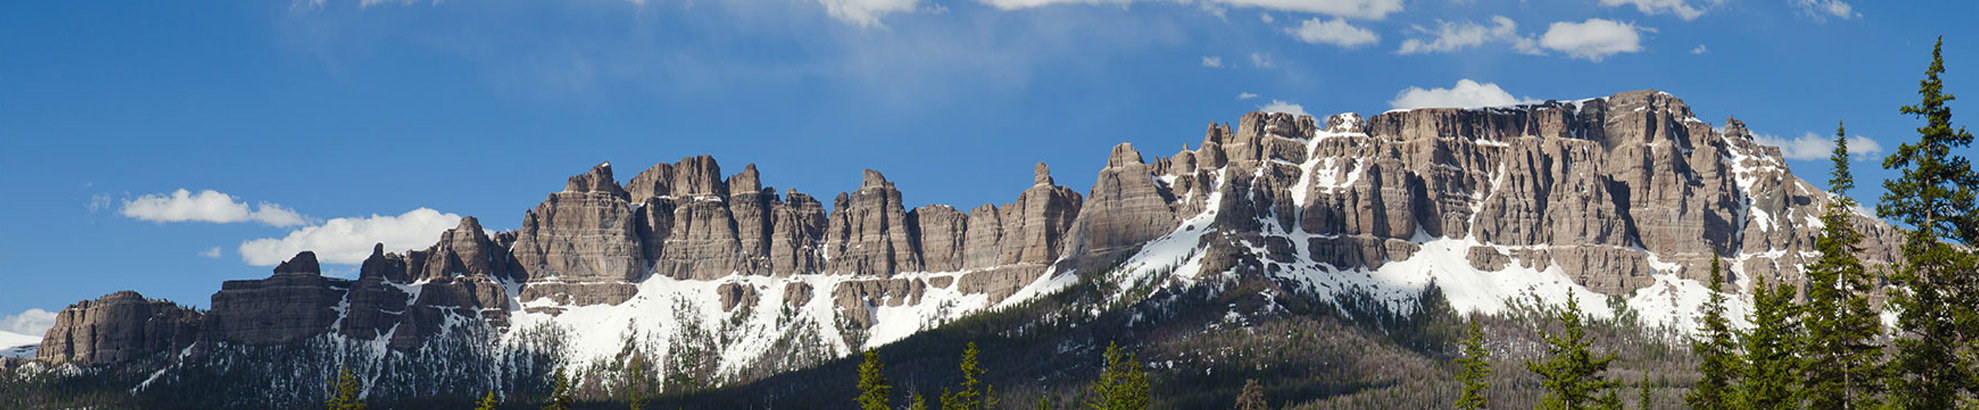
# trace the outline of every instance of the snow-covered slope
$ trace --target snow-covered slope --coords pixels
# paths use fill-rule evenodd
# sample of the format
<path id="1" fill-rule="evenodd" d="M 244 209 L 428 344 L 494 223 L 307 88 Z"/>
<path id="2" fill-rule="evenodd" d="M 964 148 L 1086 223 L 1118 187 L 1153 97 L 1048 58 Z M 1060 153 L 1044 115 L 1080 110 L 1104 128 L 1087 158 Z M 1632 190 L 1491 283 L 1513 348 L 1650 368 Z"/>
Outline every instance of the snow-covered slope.
<path id="1" fill-rule="evenodd" d="M 4 331 L 0 331 L 0 357 L 25 358 L 30 358 L 34 357 L 41 340 L 41 336 L 28 335 Z"/>

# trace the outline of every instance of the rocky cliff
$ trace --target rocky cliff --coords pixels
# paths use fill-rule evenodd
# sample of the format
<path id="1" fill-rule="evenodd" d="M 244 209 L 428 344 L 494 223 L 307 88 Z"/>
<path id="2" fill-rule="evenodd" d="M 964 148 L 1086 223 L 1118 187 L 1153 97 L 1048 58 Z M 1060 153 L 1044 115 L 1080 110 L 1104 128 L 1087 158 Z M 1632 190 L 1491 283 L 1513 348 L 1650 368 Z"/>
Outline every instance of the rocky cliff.
<path id="1" fill-rule="evenodd" d="M 1798 266 L 1808 261 L 1827 194 L 1790 173 L 1777 148 L 1760 145 L 1737 119 L 1714 129 L 1674 95 L 1638 90 L 1602 98 L 1480 109 L 1398 110 L 1366 118 L 1350 113 L 1326 118 L 1250 112 L 1232 124 L 1211 124 L 1197 147 L 1153 158 L 1124 143 L 1114 147 L 1086 195 L 1054 183 L 1049 166 L 1036 164 L 1033 183 L 1007 204 L 906 207 L 903 190 L 877 171 L 865 170 L 858 190 L 834 195 L 829 208 L 811 195 L 764 186 L 753 164 L 727 176 L 714 158 L 703 156 L 654 165 L 621 184 L 608 163 L 579 174 L 524 215 L 516 232 L 488 232 L 470 216 L 427 249 L 394 254 L 378 247 L 354 280 L 325 277 L 307 251 L 263 279 L 226 282 L 204 315 L 123 293 L 66 309 L 39 354 L 46 360 L 97 364 L 193 346 L 187 360 L 215 346 L 271 346 L 327 338 L 373 346 L 371 361 L 413 354 L 455 328 L 474 328 L 511 342 L 527 329 L 565 328 L 565 349 L 577 363 L 618 357 L 630 341 L 663 357 L 692 357 L 717 381 L 753 378 L 882 344 L 978 311 L 1030 300 L 1085 278 L 1110 283 L 1117 298 L 1139 300 L 1159 291 L 1247 277 L 1263 278 L 1277 294 L 1329 303 L 1353 297 L 1404 310 L 1433 285 L 1460 310 L 1495 312 L 1511 297 L 1621 296 L 1653 322 L 1682 323 L 1695 309 L 1713 255 L 1731 260 L 1731 282 L 1742 286 L 1755 276 L 1798 281 Z M 1868 261 L 1890 254 L 1895 237 L 1887 226 L 1864 216 L 1856 222 L 1870 236 Z"/>

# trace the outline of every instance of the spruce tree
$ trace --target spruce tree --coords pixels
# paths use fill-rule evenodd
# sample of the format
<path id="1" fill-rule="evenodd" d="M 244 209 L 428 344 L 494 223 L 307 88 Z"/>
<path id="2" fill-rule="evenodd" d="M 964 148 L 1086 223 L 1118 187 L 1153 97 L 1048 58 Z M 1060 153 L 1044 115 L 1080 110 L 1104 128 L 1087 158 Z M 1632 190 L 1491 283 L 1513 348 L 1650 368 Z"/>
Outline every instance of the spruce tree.
<path id="1" fill-rule="evenodd" d="M 1644 371 L 1641 379 L 1637 384 L 1638 390 L 1637 405 L 1637 409 L 1642 410 L 1647 410 L 1651 408 L 1651 386 L 1648 372 Z"/>
<path id="2" fill-rule="evenodd" d="M 912 392 L 909 397 L 907 410 L 927 410 L 926 398 L 918 392 Z"/>
<path id="3" fill-rule="evenodd" d="M 1538 408 L 1544 410 L 1621 410 L 1620 401 L 1614 390 L 1615 382 L 1606 379 L 1604 374 L 1614 359 L 1613 355 L 1596 356 L 1590 349 L 1592 342 L 1583 327 L 1585 317 L 1575 297 L 1569 293 L 1565 309 L 1560 311 L 1559 317 L 1564 329 L 1558 334 L 1549 333 L 1545 335 L 1548 358 L 1545 362 L 1528 361 L 1525 366 L 1540 377 L 1545 393 Z"/>
<path id="4" fill-rule="evenodd" d="M 546 404 L 541 408 L 544 410 L 570 410 L 571 406 L 573 402 L 571 382 L 562 368 L 557 368 L 553 374 L 552 379 L 552 389 Z"/>
<path id="5" fill-rule="evenodd" d="M 1925 79 L 1920 81 L 1920 103 L 1900 108 L 1902 113 L 1924 118 L 1927 124 L 1917 128 L 1919 140 L 1901 145 L 1884 161 L 1884 168 L 1900 170 L 1900 177 L 1883 182 L 1886 191 L 1877 207 L 1877 215 L 1909 225 L 1892 280 L 1905 290 L 1892 293 L 1892 303 L 1899 311 L 1896 347 L 1887 388 L 1891 407 L 1904 410 L 1949 409 L 1957 405 L 1961 392 L 1972 389 L 1971 356 L 1958 354 L 1961 348 L 1971 349 L 1974 333 L 1979 331 L 1979 313 L 1975 313 L 1974 301 L 1979 299 L 1979 284 L 1975 284 L 1972 255 L 1952 244 L 1974 245 L 1979 239 L 1979 212 L 1975 212 L 1975 188 L 1979 182 L 1967 159 L 1954 155 L 1953 151 L 1970 146 L 1974 138 L 1961 127 L 1953 129 L 1948 103 L 1956 97 L 1945 92 L 1939 75 L 1944 72 L 1941 37 L 1934 47 Z"/>
<path id="6" fill-rule="evenodd" d="M 1476 319 L 1469 320 L 1464 339 L 1459 343 L 1463 356 L 1455 360 L 1463 368 L 1457 379 L 1465 387 L 1454 405 L 1456 409 L 1475 410 L 1485 409 L 1488 405 L 1488 399 L 1485 394 L 1489 386 L 1486 379 L 1492 371 L 1489 351 L 1484 344 L 1484 336 Z"/>
<path id="7" fill-rule="evenodd" d="M 1269 410 L 1269 406 L 1266 399 L 1262 388 L 1256 379 L 1247 379 L 1246 383 L 1237 399 L 1235 404 L 1236 410 Z"/>
<path id="8" fill-rule="evenodd" d="M 864 361 L 858 368 L 858 374 L 857 387 L 860 393 L 855 399 L 862 410 L 890 410 L 890 392 L 891 388 L 886 377 L 883 373 L 883 365 L 880 361 L 879 353 L 873 349 L 868 349 L 864 354 Z"/>
<path id="9" fill-rule="evenodd" d="M 1746 357 L 1744 371 L 1737 389 L 1739 408 L 1750 410 L 1789 410 L 1799 406 L 1798 377 L 1800 365 L 1796 352 L 1800 346 L 1797 340 L 1797 306 L 1793 304 L 1795 293 L 1792 287 L 1784 283 L 1769 284 L 1761 277 L 1753 286 L 1754 309 L 1748 317 L 1754 327 L 1743 333 L 1740 343 Z"/>
<path id="10" fill-rule="evenodd" d="M 360 395 L 363 388 L 362 383 L 347 366 L 341 366 L 337 380 L 329 384 L 329 396 L 325 406 L 330 410 L 366 410 L 366 404 L 362 402 Z"/>
<path id="11" fill-rule="evenodd" d="M 1862 234 L 1855 229 L 1852 221 L 1856 202 L 1845 193 L 1855 186 L 1849 168 L 1849 157 L 1845 128 L 1838 124 L 1831 160 L 1830 200 L 1821 219 L 1824 226 L 1815 243 L 1818 259 L 1803 269 L 1809 282 L 1805 315 L 1807 337 L 1804 355 L 1809 364 L 1803 373 L 1806 403 L 1808 410 L 1842 410 L 1874 407 L 1872 401 L 1880 386 L 1876 371 L 1883 353 L 1877 339 L 1882 330 L 1877 311 L 1870 307 L 1868 295 L 1873 290 L 1866 269 L 1857 255 L 1861 250 Z"/>
<path id="12" fill-rule="evenodd" d="M 987 372 L 980 365 L 978 360 L 979 350 L 974 342 L 969 342 L 962 355 L 960 369 L 964 379 L 957 392 L 951 393 L 945 392 L 941 398 L 943 410 L 982 410 L 996 407 L 998 403 L 994 396 L 993 386 L 980 379 Z"/>
<path id="13" fill-rule="evenodd" d="M 476 410 L 496 410 L 496 407 L 499 403 L 494 392 L 492 390 L 487 392 L 487 393 L 482 400 L 478 402 Z"/>
<path id="14" fill-rule="evenodd" d="M 1099 378 L 1091 386 L 1085 406 L 1090 410 L 1148 410 L 1152 403 L 1150 388 L 1139 362 L 1132 356 L 1120 350 L 1117 344 L 1111 343 L 1103 354 L 1104 358 L 1103 367 Z"/>
<path id="15" fill-rule="evenodd" d="M 1702 337 L 1692 344 L 1692 350 L 1699 358 L 1698 370 L 1700 379 L 1685 396 L 1685 403 L 1689 408 L 1697 410 L 1727 410 L 1734 409 L 1731 386 L 1742 365 L 1733 331 L 1725 316 L 1726 297 L 1722 292 L 1724 277 L 1719 258 L 1714 256 L 1711 264 L 1709 285 L 1711 290 L 1707 303 L 1703 306 Z"/>

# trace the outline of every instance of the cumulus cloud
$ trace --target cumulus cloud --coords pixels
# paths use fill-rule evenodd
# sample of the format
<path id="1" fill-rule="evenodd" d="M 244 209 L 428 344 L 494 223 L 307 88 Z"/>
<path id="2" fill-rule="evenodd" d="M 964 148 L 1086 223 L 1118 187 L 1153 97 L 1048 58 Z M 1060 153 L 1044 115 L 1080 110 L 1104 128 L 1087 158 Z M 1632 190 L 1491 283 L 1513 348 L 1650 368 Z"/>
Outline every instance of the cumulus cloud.
<path id="1" fill-rule="evenodd" d="M 1461 79 L 1452 88 L 1439 88 L 1425 89 L 1417 87 L 1411 87 L 1398 93 L 1395 99 L 1388 102 L 1395 109 L 1436 108 L 1474 108 L 1513 105 L 1537 101 L 1529 98 L 1516 98 L 1494 83 L 1479 83 L 1469 79 Z"/>
<path id="2" fill-rule="evenodd" d="M 1323 22 L 1316 18 L 1304 21 L 1299 27 L 1285 30 L 1290 34 L 1302 41 L 1310 44 L 1330 44 L 1349 49 L 1353 49 L 1377 43 L 1380 36 L 1369 30 L 1354 26 L 1339 18 Z"/>
<path id="3" fill-rule="evenodd" d="M 1807 132 L 1797 138 L 1789 139 L 1776 136 L 1762 134 L 1754 136 L 1754 141 L 1760 144 L 1779 147 L 1784 157 L 1795 160 L 1819 160 L 1829 158 L 1832 154 L 1834 146 L 1832 137 Z M 1849 137 L 1849 153 L 1858 160 L 1865 159 L 1883 152 L 1883 148 L 1874 140 L 1859 136 Z"/>
<path id="4" fill-rule="evenodd" d="M 123 216 L 153 222 L 205 222 L 220 223 L 253 222 L 280 227 L 303 225 L 307 221 L 301 214 L 272 203 L 263 202 L 253 206 L 239 200 L 231 195 L 212 190 L 204 190 L 195 194 L 183 188 L 168 194 L 148 194 L 124 202 L 120 212 Z"/>
<path id="5" fill-rule="evenodd" d="M 1297 104 L 1279 100 L 1273 100 L 1268 104 L 1258 107 L 1259 111 L 1271 113 L 1286 113 L 1298 115 L 1309 115 L 1300 104 Z"/>
<path id="6" fill-rule="evenodd" d="M 866 28 L 883 27 L 879 20 L 887 14 L 913 11 L 917 6 L 920 0 L 818 0 L 826 9 L 829 15 L 844 22 Z"/>
<path id="7" fill-rule="evenodd" d="M 1531 54 L 1538 52 L 1532 39 L 1521 36 L 1518 32 L 1518 26 L 1512 19 L 1502 16 L 1492 16 L 1492 25 L 1488 26 L 1469 21 L 1461 22 L 1438 21 L 1434 30 L 1418 25 L 1412 26 L 1409 31 L 1425 35 L 1431 39 L 1413 38 L 1405 40 L 1397 51 L 1398 54 L 1414 54 L 1451 52 L 1492 42 L 1500 42 L 1510 44 L 1520 52 Z"/>
<path id="8" fill-rule="evenodd" d="M 36 336 L 41 336 L 54 324 L 56 313 L 37 308 L 30 308 L 16 315 L 0 316 L 0 331 Z"/>
<path id="9" fill-rule="evenodd" d="M 1246 92 L 1241 92 L 1237 97 L 1238 100 L 1246 100 L 1256 98 L 1260 96 L 1254 93 Z"/>
<path id="10" fill-rule="evenodd" d="M 420 208 L 397 216 L 373 215 L 366 217 L 338 218 L 327 220 L 320 224 L 303 227 L 291 232 L 283 238 L 265 238 L 246 241 L 237 248 L 244 262 L 257 266 L 273 266 L 304 250 L 314 251 L 323 263 L 358 264 L 369 256 L 374 245 L 382 242 L 388 250 L 422 248 L 433 244 L 445 230 L 455 227 L 461 219 L 459 215 L 439 212 L 428 208 Z"/>
<path id="11" fill-rule="evenodd" d="M 1220 57 L 1215 57 L 1205 56 L 1201 58 L 1201 66 L 1212 68 L 1222 68 L 1224 65 Z"/>
<path id="12" fill-rule="evenodd" d="M 1841 0 L 1793 0 L 1796 7 L 1800 8 L 1803 12 L 1817 20 L 1824 20 L 1829 16 L 1846 20 L 1860 17 L 1860 13 L 1856 12 L 1850 4 Z"/>
<path id="13" fill-rule="evenodd" d="M 1693 4 L 1691 0 L 1600 0 L 1602 5 L 1611 7 L 1628 6 L 1632 5 L 1640 12 L 1647 15 L 1672 14 L 1686 21 L 1693 20 L 1705 14 L 1705 10 L 1709 5 L 1702 6 Z M 1722 0 L 1708 0 L 1712 4 L 1722 3 Z"/>
<path id="14" fill-rule="evenodd" d="M 1630 23 L 1623 23 L 1597 18 L 1591 18 L 1583 22 L 1556 22 L 1551 24 L 1549 28 L 1539 40 L 1539 45 L 1545 48 L 1565 53 L 1571 57 L 1587 59 L 1596 63 L 1613 54 L 1639 52 L 1641 48 L 1641 29 Z"/>

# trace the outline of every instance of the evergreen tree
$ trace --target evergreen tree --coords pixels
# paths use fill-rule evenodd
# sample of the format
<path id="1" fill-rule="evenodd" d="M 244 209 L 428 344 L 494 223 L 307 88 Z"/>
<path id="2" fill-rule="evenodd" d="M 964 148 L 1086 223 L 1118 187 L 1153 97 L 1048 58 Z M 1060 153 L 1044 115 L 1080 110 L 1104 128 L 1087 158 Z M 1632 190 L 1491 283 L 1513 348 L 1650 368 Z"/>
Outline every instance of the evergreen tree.
<path id="1" fill-rule="evenodd" d="M 1806 403 L 1809 410 L 1840 410 L 1872 407 L 1875 394 L 1880 390 L 1876 374 L 1883 353 L 1877 342 L 1881 329 L 1878 312 L 1870 307 L 1868 295 L 1873 289 L 1863 263 L 1858 258 L 1862 236 L 1854 227 L 1852 219 L 1856 202 L 1845 193 L 1855 186 L 1849 168 L 1849 158 L 1845 128 L 1838 124 L 1833 154 L 1830 185 L 1831 199 L 1821 219 L 1824 226 L 1814 245 L 1820 256 L 1804 270 L 1809 282 L 1805 315 L 1807 338 L 1804 353 L 1809 364 L 1803 372 Z"/>
<path id="2" fill-rule="evenodd" d="M 1649 378 L 1649 374 L 1646 370 L 1642 376 L 1641 380 L 1637 383 L 1638 389 L 1637 408 L 1640 410 L 1647 410 L 1651 408 L 1651 386 Z"/>
<path id="3" fill-rule="evenodd" d="M 1979 182 L 1967 159 L 1953 155 L 1954 150 L 1970 146 L 1974 138 L 1961 127 L 1953 129 L 1948 103 L 1956 97 L 1944 92 L 1940 74 L 1944 72 L 1941 37 L 1935 45 L 1925 79 L 1920 81 L 1920 104 L 1900 108 L 1902 113 L 1926 118 L 1926 125 L 1917 128 L 1919 140 L 1899 146 L 1884 162 L 1884 168 L 1900 170 L 1900 177 L 1883 182 L 1886 191 L 1877 207 L 1878 214 L 1910 226 L 1900 247 L 1902 258 L 1891 278 L 1907 291 L 1893 292 L 1892 303 L 1899 313 L 1897 346 L 1887 387 L 1891 408 L 1913 410 L 1954 408 L 1962 391 L 1972 389 L 1971 357 L 1957 353 L 1961 347 L 1970 348 L 1973 333 L 1979 330 L 1979 314 L 1974 311 L 1975 300 L 1979 300 L 1979 286 L 1974 283 L 1972 255 L 1951 244 L 1973 245 L 1979 241 L 1979 212 L 1975 212 L 1975 189 Z"/>
<path id="4" fill-rule="evenodd" d="M 366 404 L 361 400 L 360 395 L 363 388 L 362 383 L 347 366 L 342 366 L 336 381 L 332 382 L 329 386 L 330 393 L 326 405 L 329 410 L 366 410 Z"/>
<path id="5" fill-rule="evenodd" d="M 1703 337 L 1692 344 L 1692 350 L 1699 358 L 1698 370 L 1700 379 L 1685 396 L 1685 405 L 1696 410 L 1728 410 L 1733 408 L 1731 384 L 1742 366 L 1733 331 L 1725 316 L 1726 297 L 1722 292 L 1724 277 L 1719 258 L 1714 256 L 1711 264 L 1709 285 L 1712 291 L 1706 304 L 1703 308 L 1702 329 Z"/>
<path id="6" fill-rule="evenodd" d="M 1050 402 L 1047 396 L 1041 394 L 1039 397 L 1035 408 L 1038 410 L 1050 410 L 1052 407 Z"/>
<path id="7" fill-rule="evenodd" d="M 573 400 L 571 383 L 565 372 L 562 368 L 557 368 L 552 377 L 552 389 L 546 404 L 541 408 L 544 410 L 570 410 Z"/>
<path id="8" fill-rule="evenodd" d="M 1592 343 L 1583 327 L 1584 315 L 1575 297 L 1569 293 L 1566 308 L 1560 312 L 1559 319 L 1565 328 L 1560 334 L 1545 334 L 1549 359 L 1544 362 L 1527 361 L 1526 367 L 1540 376 L 1545 394 L 1538 408 L 1542 410 L 1620 410 L 1621 404 L 1613 389 L 1615 382 L 1606 379 L 1604 373 L 1614 359 L 1613 355 L 1596 356 L 1588 349 Z"/>
<path id="9" fill-rule="evenodd" d="M 974 342 L 969 342 L 962 355 L 960 369 L 964 378 L 959 391 L 951 394 L 945 391 L 941 399 L 943 410 L 982 410 L 996 407 L 998 403 L 994 395 L 993 386 L 980 380 L 986 372 L 980 365 L 978 361 L 979 350 Z"/>
<path id="10" fill-rule="evenodd" d="M 1145 410 L 1150 408 L 1152 402 L 1149 384 L 1139 362 L 1131 355 L 1122 352 L 1116 344 L 1110 343 L 1104 354 L 1104 366 L 1098 380 L 1091 385 L 1089 396 L 1086 401 L 1086 407 L 1090 410 Z"/>
<path id="11" fill-rule="evenodd" d="M 927 410 L 926 398 L 918 392 L 912 392 L 909 397 L 907 410 Z"/>
<path id="12" fill-rule="evenodd" d="M 1246 383 L 1236 401 L 1236 410 L 1270 410 L 1262 388 L 1256 379 L 1247 379 Z"/>
<path id="13" fill-rule="evenodd" d="M 482 400 L 478 402 L 476 410 L 495 410 L 498 403 L 495 393 L 492 390 L 487 392 L 487 393 Z"/>
<path id="14" fill-rule="evenodd" d="M 1754 327 L 1742 335 L 1741 344 L 1746 358 L 1744 371 L 1737 389 L 1739 408 L 1751 410 L 1788 410 L 1797 408 L 1799 404 L 1798 359 L 1795 354 L 1800 345 L 1797 341 L 1797 307 L 1792 303 L 1795 296 L 1793 288 L 1784 283 L 1770 285 L 1762 277 L 1753 284 L 1754 309 L 1748 317 Z"/>
<path id="15" fill-rule="evenodd" d="M 1462 371 L 1457 380 L 1463 384 L 1464 389 L 1455 404 L 1455 409 L 1478 410 L 1488 407 L 1488 399 L 1485 394 L 1488 385 L 1486 378 L 1492 371 L 1490 359 L 1490 351 L 1484 346 L 1484 336 L 1477 321 L 1470 320 L 1463 339 L 1460 344 L 1463 355 L 1455 361 L 1462 366 Z"/>
<path id="16" fill-rule="evenodd" d="M 854 400 L 859 403 L 862 410 L 889 410 L 890 392 L 892 388 L 883 372 L 883 365 L 880 361 L 880 357 L 877 351 L 869 348 L 864 354 L 864 361 L 858 368 L 858 376 L 857 387 L 860 393 Z"/>

